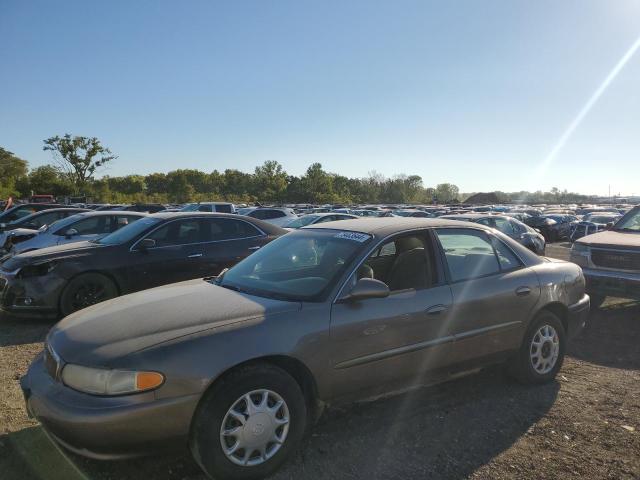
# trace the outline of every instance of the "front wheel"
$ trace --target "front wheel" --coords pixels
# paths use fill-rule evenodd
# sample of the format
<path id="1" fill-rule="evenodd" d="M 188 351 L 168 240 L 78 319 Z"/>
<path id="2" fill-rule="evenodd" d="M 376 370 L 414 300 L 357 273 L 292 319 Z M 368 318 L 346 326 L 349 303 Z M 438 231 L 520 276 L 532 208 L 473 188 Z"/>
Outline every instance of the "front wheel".
<path id="1" fill-rule="evenodd" d="M 88 273 L 79 275 L 71 280 L 63 290 L 60 300 L 60 312 L 64 317 L 74 312 L 100 302 L 114 298 L 118 296 L 118 290 L 114 282 L 104 275 L 97 273 Z"/>
<path id="2" fill-rule="evenodd" d="M 299 444 L 303 437 L 307 426 L 307 411 L 305 398 L 296 380 L 284 370 L 268 364 L 260 364 L 242 367 L 223 378 L 204 397 L 194 417 L 190 445 L 195 460 L 211 478 L 245 480 L 262 478 L 275 472 L 287 459 Z"/>
<path id="3" fill-rule="evenodd" d="M 535 318 L 524 337 L 521 347 L 511 365 L 511 373 L 519 382 L 527 384 L 537 384 L 546 383 L 554 379 L 563 362 L 566 345 L 566 335 L 564 327 L 556 315 L 549 311 L 543 311 Z"/>

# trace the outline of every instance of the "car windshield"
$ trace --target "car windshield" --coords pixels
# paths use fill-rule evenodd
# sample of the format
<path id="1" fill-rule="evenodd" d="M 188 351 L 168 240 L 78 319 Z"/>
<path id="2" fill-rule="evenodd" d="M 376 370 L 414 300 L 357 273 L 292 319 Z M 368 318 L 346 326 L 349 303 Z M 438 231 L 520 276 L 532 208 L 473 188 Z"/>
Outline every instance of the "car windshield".
<path id="1" fill-rule="evenodd" d="M 370 240 L 372 236 L 362 233 L 325 229 L 297 230 L 281 237 L 265 246 L 239 263 L 224 274 L 216 283 L 223 287 L 263 297 L 292 301 L 323 301 L 338 279 L 356 256 Z"/>
<path id="2" fill-rule="evenodd" d="M 319 218 L 319 215 L 306 215 L 296 219 L 292 221 L 285 225 L 285 228 L 300 228 L 304 226 L 309 225 Z"/>
<path id="3" fill-rule="evenodd" d="M 623 231 L 640 232 L 640 208 L 630 212 L 620 219 L 615 225 L 614 230 Z"/>
<path id="4" fill-rule="evenodd" d="M 112 233 L 94 241 L 94 243 L 105 245 L 115 245 L 127 242 L 135 238 L 140 234 L 155 225 L 161 222 L 161 220 L 157 218 L 144 218 L 127 225 Z"/>

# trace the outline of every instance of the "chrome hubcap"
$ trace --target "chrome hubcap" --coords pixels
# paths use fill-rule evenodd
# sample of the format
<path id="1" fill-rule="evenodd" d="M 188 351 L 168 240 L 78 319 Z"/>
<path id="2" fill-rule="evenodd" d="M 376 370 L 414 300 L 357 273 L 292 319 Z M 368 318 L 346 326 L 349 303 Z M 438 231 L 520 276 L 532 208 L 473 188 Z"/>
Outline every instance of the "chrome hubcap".
<path id="1" fill-rule="evenodd" d="M 540 374 L 545 374 L 551 371 L 556 364 L 558 359 L 560 346 L 558 334 L 552 326 L 543 325 L 536 333 L 533 337 L 530 348 L 530 355 L 531 363 L 535 371 Z"/>
<path id="2" fill-rule="evenodd" d="M 221 425 L 220 438 L 223 451 L 229 460 L 238 465 L 245 466 L 253 466 L 261 464 L 274 456 L 284 443 L 289 430 L 289 411 L 286 403 L 282 397 L 273 391 L 262 389 L 249 392 L 236 400 L 226 414 Z"/>

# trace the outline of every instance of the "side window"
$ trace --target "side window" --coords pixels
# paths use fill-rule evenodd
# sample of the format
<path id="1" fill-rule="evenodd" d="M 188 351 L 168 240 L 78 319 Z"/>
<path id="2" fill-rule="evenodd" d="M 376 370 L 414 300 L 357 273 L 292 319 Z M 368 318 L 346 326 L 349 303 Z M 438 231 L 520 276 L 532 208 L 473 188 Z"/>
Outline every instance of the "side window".
<path id="1" fill-rule="evenodd" d="M 86 219 L 82 220 L 74 224 L 70 228 L 74 229 L 81 235 L 97 234 L 102 233 L 107 233 L 105 230 L 105 225 L 110 217 L 106 216 L 96 216 Z"/>
<path id="2" fill-rule="evenodd" d="M 504 271 L 514 270 L 520 268 L 522 265 L 519 259 L 515 255 L 503 242 L 496 238 L 493 238 L 492 241 L 501 269 Z"/>
<path id="3" fill-rule="evenodd" d="M 263 219 L 268 218 L 264 215 L 268 212 L 267 211 L 258 209 L 253 211 L 248 214 L 250 217 L 263 220 Z"/>
<path id="4" fill-rule="evenodd" d="M 484 233 L 470 229 L 437 229 L 436 233 L 444 250 L 452 281 L 459 281 L 482 277 L 500 272 L 500 267 L 492 245 Z"/>
<path id="5" fill-rule="evenodd" d="M 147 237 L 156 241 L 156 247 L 161 247 L 197 243 L 201 241 L 201 222 L 195 219 L 190 219 L 171 222 L 155 231 Z"/>
<path id="6" fill-rule="evenodd" d="M 262 234 L 252 225 L 244 221 L 232 219 L 208 219 L 204 221 L 206 226 L 206 236 L 207 240 L 212 241 L 238 239 L 258 236 Z"/>
<path id="7" fill-rule="evenodd" d="M 316 223 L 323 223 L 332 221 L 336 220 L 335 216 L 332 215 L 328 215 L 328 216 L 321 217 Z"/>
<path id="8" fill-rule="evenodd" d="M 110 221 L 108 225 L 108 231 L 111 232 L 115 231 L 136 221 L 140 219 L 141 217 L 126 215 L 118 215 L 113 217 L 109 217 Z"/>
<path id="9" fill-rule="evenodd" d="M 44 225 L 47 225 L 63 217 L 57 212 L 52 213 L 44 214 L 30 221 L 29 224 L 39 228 Z"/>
<path id="10" fill-rule="evenodd" d="M 197 210 L 201 212 L 212 212 L 212 206 L 210 205 L 202 204 L 204 205 L 199 205 Z"/>
<path id="11" fill-rule="evenodd" d="M 266 210 L 262 213 L 264 213 L 263 219 L 271 219 L 280 218 L 286 216 L 285 213 L 279 210 Z"/>
<path id="12" fill-rule="evenodd" d="M 423 234 L 411 234 L 402 236 L 385 243 L 368 258 L 359 269 L 357 273 L 358 278 L 374 278 L 385 282 L 389 287 L 391 291 L 414 289 L 418 290 L 430 287 L 437 281 L 437 272 L 435 265 L 433 252 L 430 243 Z"/>
<path id="13" fill-rule="evenodd" d="M 496 226 L 497 230 L 498 230 L 508 236 L 512 236 L 515 233 L 511 223 L 508 219 L 502 218 L 497 218 L 496 220 L 495 218 Z"/>

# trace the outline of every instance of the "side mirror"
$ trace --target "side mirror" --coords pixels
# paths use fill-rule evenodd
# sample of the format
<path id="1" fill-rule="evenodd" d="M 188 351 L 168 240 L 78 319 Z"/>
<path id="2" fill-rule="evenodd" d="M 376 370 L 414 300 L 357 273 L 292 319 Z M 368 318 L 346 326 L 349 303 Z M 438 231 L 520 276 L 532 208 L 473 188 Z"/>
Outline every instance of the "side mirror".
<path id="1" fill-rule="evenodd" d="M 143 238 L 138 244 L 138 250 L 143 251 L 153 248 L 156 246 L 156 241 L 150 238 Z"/>
<path id="2" fill-rule="evenodd" d="M 78 235 L 79 232 L 76 229 L 72 228 L 65 232 L 65 236 L 66 238 L 70 238 L 76 235 Z"/>
<path id="3" fill-rule="evenodd" d="M 389 296 L 390 292 L 389 287 L 383 282 L 369 278 L 361 278 L 355 285 L 348 295 L 345 296 L 340 300 L 345 301 L 357 301 L 372 298 L 383 298 Z"/>
<path id="4" fill-rule="evenodd" d="M 614 223 L 615 222 L 608 222 L 606 225 L 606 229 L 609 230 L 613 227 Z"/>

